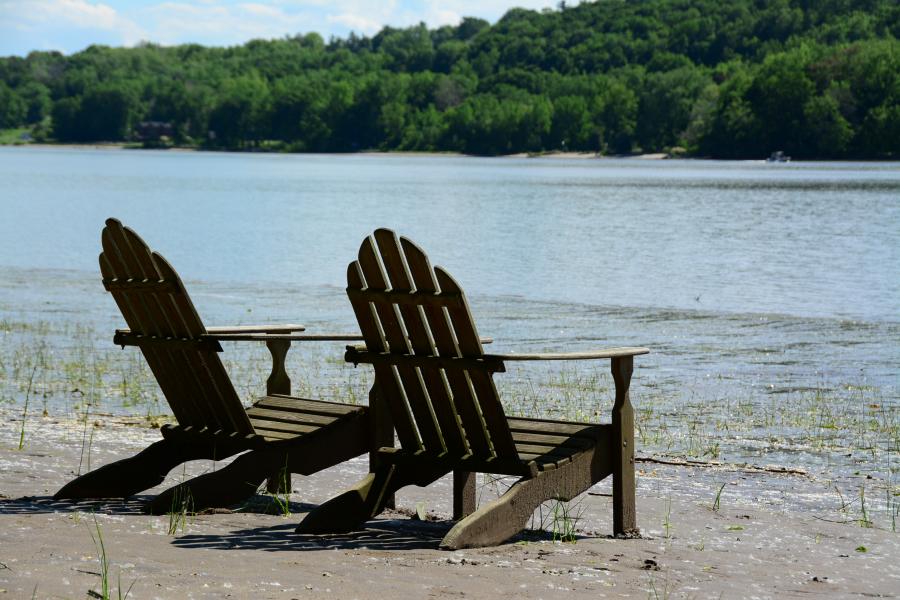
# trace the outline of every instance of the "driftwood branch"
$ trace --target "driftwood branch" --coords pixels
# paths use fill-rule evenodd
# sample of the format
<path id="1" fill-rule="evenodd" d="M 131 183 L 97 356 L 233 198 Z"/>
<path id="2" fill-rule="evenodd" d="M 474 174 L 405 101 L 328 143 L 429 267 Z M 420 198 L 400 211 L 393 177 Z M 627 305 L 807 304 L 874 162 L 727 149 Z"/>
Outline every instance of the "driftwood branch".
<path id="1" fill-rule="evenodd" d="M 800 475 L 807 476 L 808 472 L 804 469 L 785 467 L 776 465 L 756 466 L 757 465 L 728 463 L 720 461 L 707 461 L 673 458 L 641 457 L 639 456 L 634 458 L 635 462 L 659 464 L 677 466 L 699 467 L 704 468 L 719 468 L 725 470 L 737 471 L 755 473 L 771 473 Z"/>

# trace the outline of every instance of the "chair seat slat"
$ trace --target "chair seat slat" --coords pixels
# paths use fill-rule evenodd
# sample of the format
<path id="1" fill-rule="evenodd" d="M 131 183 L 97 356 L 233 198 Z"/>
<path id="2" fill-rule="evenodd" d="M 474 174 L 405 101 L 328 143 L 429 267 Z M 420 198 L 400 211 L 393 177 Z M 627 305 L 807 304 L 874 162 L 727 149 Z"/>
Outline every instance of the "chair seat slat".
<path id="1" fill-rule="evenodd" d="M 611 426 L 607 424 L 586 424 L 564 421 L 557 421 L 522 418 L 508 418 L 508 423 L 512 432 L 541 433 L 570 436 L 591 439 L 598 439 Z"/>
<path id="2" fill-rule="evenodd" d="M 292 412 L 266 409 L 256 407 L 252 407 L 246 410 L 249 417 L 253 420 L 261 421 L 264 420 L 273 422 L 290 423 L 298 423 L 312 425 L 325 425 L 333 423 L 340 417 L 332 416 L 326 416 L 301 412 Z"/>
<path id="3" fill-rule="evenodd" d="M 274 409 L 283 412 L 300 412 L 308 414 L 331 415 L 344 415 L 357 412 L 365 408 L 360 406 L 300 398 L 282 395 L 268 395 L 261 398 L 254 403 L 252 408 L 261 408 Z"/>
<path id="4" fill-rule="evenodd" d="M 566 435 L 548 435 L 540 433 L 536 433 L 512 431 L 513 438 L 517 448 L 520 448 L 520 444 L 528 444 L 540 446 L 560 447 L 570 447 L 580 449 L 584 449 L 592 447 L 596 441 L 592 438 L 584 438 Z"/>

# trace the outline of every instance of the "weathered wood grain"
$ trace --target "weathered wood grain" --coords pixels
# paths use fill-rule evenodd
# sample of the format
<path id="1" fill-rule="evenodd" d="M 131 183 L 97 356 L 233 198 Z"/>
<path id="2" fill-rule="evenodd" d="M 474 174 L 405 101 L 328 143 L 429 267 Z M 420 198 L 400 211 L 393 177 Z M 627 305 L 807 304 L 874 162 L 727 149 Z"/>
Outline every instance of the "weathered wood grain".
<path id="1" fill-rule="evenodd" d="M 376 374 L 372 398 L 390 405 L 401 447 L 375 445 L 370 461 L 370 474 L 356 486 L 313 510 L 298 526 L 298 533 L 340 532 L 355 529 L 384 509 L 388 497 L 405 485 L 425 485 L 450 472 L 454 473 L 453 513 L 458 522 L 442 542 L 442 548 L 458 548 L 498 544 L 520 531 L 539 504 L 550 499 L 569 500 L 611 474 L 614 478 L 614 534 L 628 533 L 636 528 L 634 501 L 633 416 L 628 394 L 634 356 L 650 352 L 644 347 L 626 347 L 574 353 L 485 354 L 462 289 L 445 270 L 433 266 L 419 246 L 382 228 L 362 242 L 357 261 L 348 267 L 348 294 L 367 345 L 348 347 L 344 357 L 348 362 L 372 364 Z M 503 371 L 504 360 L 594 360 L 611 359 L 616 392 L 611 425 L 506 417 L 492 374 Z M 522 477 L 500 499 L 478 509 L 475 505 L 475 476 L 477 472 L 513 475 Z M 387 441 L 383 423 L 373 441 Z"/>
<path id="2" fill-rule="evenodd" d="M 104 285 L 114 298 L 129 328 L 116 331 L 115 343 L 140 347 L 179 424 L 161 427 L 163 439 L 133 457 L 107 465 L 68 482 L 55 496 L 59 498 L 76 499 L 129 496 L 160 484 L 171 469 L 185 461 L 200 458 L 220 459 L 248 450 L 236 467 L 197 482 L 187 482 L 179 490 L 193 493 L 193 507 L 225 506 L 255 492 L 260 481 L 267 478 L 269 491 L 289 490 L 291 468 L 303 475 L 370 451 L 368 411 L 365 407 L 290 397 L 290 380 L 284 368 L 285 355 L 303 325 L 247 326 L 205 328 L 179 276 L 164 258 L 153 250 L 134 232 L 111 218 L 103 229 L 100 265 Z M 273 369 L 267 383 L 267 394 L 245 411 L 218 356 L 222 349 L 215 336 L 230 340 L 249 339 L 266 341 L 273 357 Z M 303 339 L 360 340 L 360 335 L 322 334 Z M 154 506 L 165 510 L 175 492 L 169 489 Z M 227 481 L 231 474 L 241 477 L 241 481 Z"/>

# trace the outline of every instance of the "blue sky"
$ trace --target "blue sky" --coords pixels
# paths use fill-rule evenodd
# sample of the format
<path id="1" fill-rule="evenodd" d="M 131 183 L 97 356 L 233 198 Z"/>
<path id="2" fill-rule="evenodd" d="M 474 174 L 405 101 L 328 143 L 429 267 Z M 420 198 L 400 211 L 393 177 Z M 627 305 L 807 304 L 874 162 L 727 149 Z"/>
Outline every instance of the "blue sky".
<path id="1" fill-rule="evenodd" d="M 383 25 L 408 26 L 424 20 L 430 27 L 458 23 L 462 16 L 476 16 L 493 22 L 514 6 L 535 9 L 554 6 L 555 0 L 266 0 L 0 0 L 0 56 L 25 55 L 32 50 L 57 50 L 70 54 L 95 43 L 116 46 L 131 46 L 144 40 L 167 45 L 192 42 L 208 45 L 236 45 L 255 38 L 274 38 L 313 31 L 320 33 L 327 40 L 330 35 L 345 36 L 351 31 L 367 34 L 376 33 Z"/>

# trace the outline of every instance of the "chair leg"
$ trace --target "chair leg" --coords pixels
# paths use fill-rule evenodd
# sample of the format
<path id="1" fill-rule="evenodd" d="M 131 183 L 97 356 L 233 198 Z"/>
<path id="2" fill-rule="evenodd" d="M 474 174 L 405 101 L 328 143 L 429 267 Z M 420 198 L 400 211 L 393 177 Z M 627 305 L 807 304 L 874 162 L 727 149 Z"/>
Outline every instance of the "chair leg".
<path id="1" fill-rule="evenodd" d="M 152 444 L 134 456 L 108 464 L 76 478 L 65 485 L 54 495 L 54 499 L 126 498 L 162 483 L 170 470 L 183 462 L 199 457 L 193 448 L 164 439 Z"/>
<path id="2" fill-rule="evenodd" d="M 534 478 L 520 479 L 498 499 L 480 508 L 454 526 L 441 542 L 441 549 L 456 549 L 499 545 L 524 529 L 529 519 L 540 504 L 551 499 L 570 500 L 610 473 L 609 462 L 604 453 L 598 452 L 596 448 L 580 453 L 570 462 L 552 470 L 542 472 Z"/>
<path id="3" fill-rule="evenodd" d="M 327 501 L 309 513 L 297 527 L 297 533 L 307 534 L 344 533 L 358 529 L 368 520 L 373 518 L 384 510 L 387 503 L 398 490 L 408 485 L 426 486 L 449 472 L 448 468 L 433 465 L 414 469 L 406 466 L 386 465 L 368 474 L 364 479 L 347 491 Z"/>
<path id="4" fill-rule="evenodd" d="M 360 528 L 364 522 L 378 514 L 384 509 L 384 504 L 390 494 L 388 491 L 395 468 L 388 466 L 369 474 L 352 488 L 322 504 L 305 516 L 298 526 L 295 532 L 304 534 L 343 533 Z"/>
<path id="5" fill-rule="evenodd" d="M 161 514 L 171 511 L 174 504 L 190 501 L 191 510 L 196 511 L 213 507 L 228 507 L 244 501 L 255 494 L 266 478 L 271 482 L 273 472 L 284 473 L 286 477 L 279 477 L 281 483 L 290 486 L 290 473 L 305 475 L 312 474 L 363 454 L 369 449 L 365 434 L 368 421 L 363 414 L 356 418 L 348 419 L 291 441 L 244 453 L 222 469 L 201 475 L 167 490 L 149 503 L 146 509 L 153 514 Z"/>
<path id="6" fill-rule="evenodd" d="M 460 520 L 473 513 L 476 509 L 476 474 L 473 472 L 454 470 L 453 475 L 453 520 Z"/>
<path id="7" fill-rule="evenodd" d="M 629 396 L 629 389 L 633 366 L 633 357 L 612 358 L 611 368 L 616 390 L 616 398 L 612 413 L 613 436 L 612 443 L 612 451 L 614 527 L 614 536 L 627 536 L 637 533 L 635 472 L 634 463 L 634 435 L 633 410 Z"/>
<path id="8" fill-rule="evenodd" d="M 215 471 L 198 476 L 165 490 L 144 507 L 149 514 L 164 514 L 186 508 L 189 513 L 212 507 L 225 507 L 240 503 L 255 494 L 268 474 L 263 463 L 261 468 L 258 454 L 250 452 L 239 456 L 228 465 Z"/>
<path id="9" fill-rule="evenodd" d="M 271 494 L 289 494 L 292 488 L 291 473 L 284 466 L 280 466 L 271 471 L 266 480 L 266 491 Z"/>

